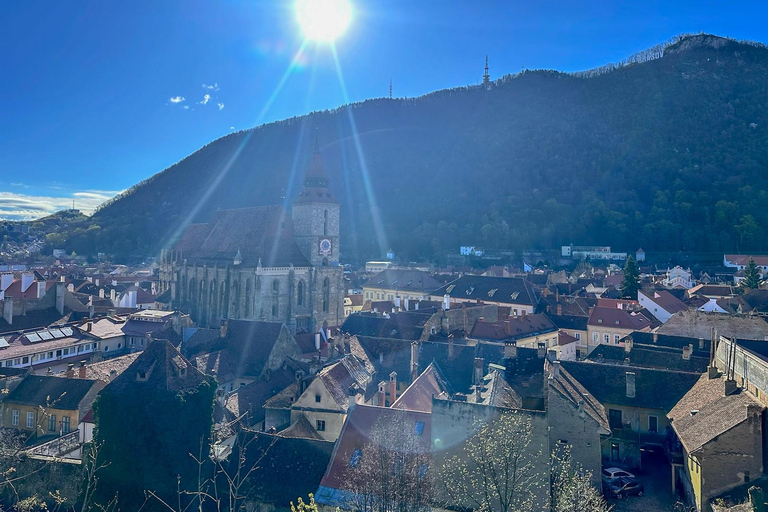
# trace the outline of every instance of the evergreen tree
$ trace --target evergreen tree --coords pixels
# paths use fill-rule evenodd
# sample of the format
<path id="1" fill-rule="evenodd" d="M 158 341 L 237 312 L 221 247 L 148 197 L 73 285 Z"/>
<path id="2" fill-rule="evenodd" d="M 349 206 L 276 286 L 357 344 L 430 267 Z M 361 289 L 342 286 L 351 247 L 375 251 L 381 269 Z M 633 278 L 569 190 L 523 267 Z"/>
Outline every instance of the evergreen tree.
<path id="1" fill-rule="evenodd" d="M 621 288 L 622 292 L 622 297 L 636 300 L 638 292 L 640 287 L 639 282 L 640 277 L 638 268 L 635 259 L 632 255 L 629 255 L 625 264 L 623 280 Z"/>
<path id="2" fill-rule="evenodd" d="M 745 288 L 752 290 L 759 288 L 760 280 L 760 272 L 757 266 L 752 257 L 751 256 L 744 270 L 744 279 L 741 281 L 741 285 Z"/>

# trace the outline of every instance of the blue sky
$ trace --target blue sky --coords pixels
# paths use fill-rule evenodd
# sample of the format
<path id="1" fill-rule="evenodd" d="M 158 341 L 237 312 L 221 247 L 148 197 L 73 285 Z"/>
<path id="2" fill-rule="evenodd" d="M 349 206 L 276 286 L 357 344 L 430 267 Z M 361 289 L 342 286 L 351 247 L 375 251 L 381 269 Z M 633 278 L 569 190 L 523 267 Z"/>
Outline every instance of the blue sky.
<path id="1" fill-rule="evenodd" d="M 1 76 L 0 89 L 0 218 L 34 218 L 72 203 L 88 211 L 103 200 L 161 170 L 230 131 L 342 105 L 346 102 L 337 78 L 333 59 L 327 45 L 309 44 L 277 95 L 276 88 L 303 40 L 290 1 L 222 0 L 42 1 L 28 0 L 5 4 L 0 19 Z M 348 32 L 336 43 L 350 101 L 387 96 L 390 77 L 396 97 L 413 97 L 439 89 L 480 82 L 485 55 L 489 53 L 492 78 L 526 67 L 576 71 L 613 62 L 684 32 L 708 32 L 731 37 L 768 42 L 768 2 L 560 1 L 351 0 L 356 11 Z"/>

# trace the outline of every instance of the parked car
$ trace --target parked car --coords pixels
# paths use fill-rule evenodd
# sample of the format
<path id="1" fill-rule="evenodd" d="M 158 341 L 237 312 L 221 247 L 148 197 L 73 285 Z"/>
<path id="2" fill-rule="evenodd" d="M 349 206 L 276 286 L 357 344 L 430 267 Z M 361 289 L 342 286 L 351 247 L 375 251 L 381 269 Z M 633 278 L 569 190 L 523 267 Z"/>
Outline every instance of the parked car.
<path id="1" fill-rule="evenodd" d="M 613 482 L 610 487 L 611 491 L 611 495 L 617 499 L 622 499 L 626 496 L 633 495 L 642 496 L 644 492 L 644 488 L 642 484 L 632 478 L 620 478 Z"/>
<path id="2" fill-rule="evenodd" d="M 609 484 L 612 483 L 620 478 L 629 478 L 634 479 L 635 475 L 621 468 L 617 467 L 611 467 L 602 469 L 602 481 Z"/>

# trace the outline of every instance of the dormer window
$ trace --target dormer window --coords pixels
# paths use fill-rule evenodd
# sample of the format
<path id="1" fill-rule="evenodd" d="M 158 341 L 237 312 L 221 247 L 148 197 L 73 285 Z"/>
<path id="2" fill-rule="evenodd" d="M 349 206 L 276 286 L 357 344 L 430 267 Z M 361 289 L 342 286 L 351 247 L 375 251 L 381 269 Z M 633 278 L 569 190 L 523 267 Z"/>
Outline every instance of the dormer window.
<path id="1" fill-rule="evenodd" d="M 148 380 L 148 373 L 145 371 L 140 371 L 138 372 L 137 373 L 137 381 L 143 382 Z"/>

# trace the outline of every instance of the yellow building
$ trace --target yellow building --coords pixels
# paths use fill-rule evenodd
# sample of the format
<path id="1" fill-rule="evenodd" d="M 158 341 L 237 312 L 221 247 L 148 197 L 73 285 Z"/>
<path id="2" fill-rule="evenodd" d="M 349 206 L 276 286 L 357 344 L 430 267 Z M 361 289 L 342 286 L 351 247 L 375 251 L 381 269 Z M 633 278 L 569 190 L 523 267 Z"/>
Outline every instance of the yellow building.
<path id="1" fill-rule="evenodd" d="M 594 307 L 591 312 L 587 324 L 588 343 L 587 350 L 588 354 L 599 344 L 614 345 L 619 345 L 621 339 L 635 331 L 650 332 L 651 324 L 647 318 L 640 314 L 634 314 L 619 308 L 601 307 Z"/>
<path id="2" fill-rule="evenodd" d="M 374 276 L 363 285 L 363 300 L 380 301 L 390 301 L 401 307 L 405 308 L 405 301 L 415 301 L 428 299 L 431 292 L 438 288 L 440 284 L 426 272 L 417 270 L 387 269 Z"/>
<path id="3" fill-rule="evenodd" d="M 105 384 L 97 380 L 28 375 L 9 393 L 3 404 L 3 426 L 20 430 L 32 438 L 63 435 L 78 429 L 80 421 L 90 409 L 93 401 Z"/>

